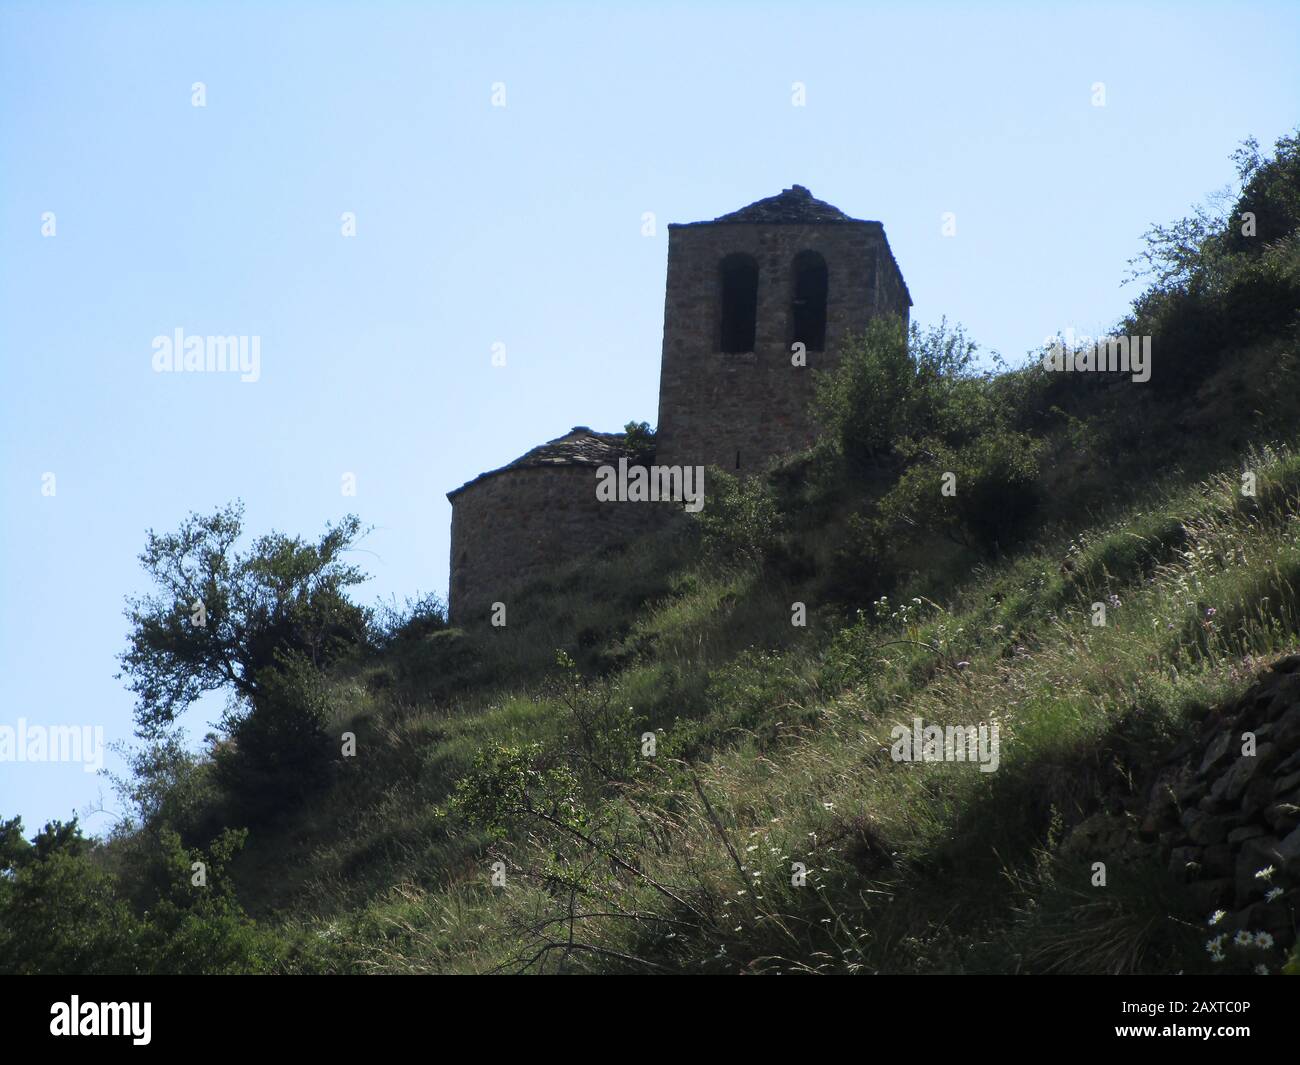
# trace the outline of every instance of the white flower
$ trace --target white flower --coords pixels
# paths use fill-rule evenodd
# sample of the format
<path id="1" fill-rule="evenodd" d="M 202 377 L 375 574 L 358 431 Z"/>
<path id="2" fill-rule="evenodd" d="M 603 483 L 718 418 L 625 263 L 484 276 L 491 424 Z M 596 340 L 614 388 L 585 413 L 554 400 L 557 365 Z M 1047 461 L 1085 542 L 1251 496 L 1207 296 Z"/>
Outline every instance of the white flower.
<path id="1" fill-rule="evenodd" d="M 1271 902 L 1285 893 L 1281 887 L 1274 887 L 1265 895 L 1265 901 Z"/>
<path id="2" fill-rule="evenodd" d="M 1265 949 L 1271 948 L 1274 944 L 1274 940 L 1270 933 L 1259 931 L 1254 938 L 1254 942 L 1256 946 Z"/>
<path id="3" fill-rule="evenodd" d="M 1208 920 L 1208 925 L 1212 926 L 1218 924 L 1226 915 L 1226 911 L 1220 909 L 1213 913 Z"/>
<path id="4" fill-rule="evenodd" d="M 1259 879 L 1270 880 L 1276 870 L 1274 866 L 1271 865 L 1259 870 L 1255 874 L 1255 878 Z"/>
<path id="5" fill-rule="evenodd" d="M 1244 947 L 1250 947 L 1254 942 L 1254 938 L 1250 932 L 1243 930 L 1238 932 L 1234 938 L 1234 943 L 1239 946 Z"/>
<path id="6" fill-rule="evenodd" d="M 1261 963 L 1256 965 L 1254 969 L 1255 974 L 1260 975 L 1268 975 L 1269 971 L 1267 966 Z"/>

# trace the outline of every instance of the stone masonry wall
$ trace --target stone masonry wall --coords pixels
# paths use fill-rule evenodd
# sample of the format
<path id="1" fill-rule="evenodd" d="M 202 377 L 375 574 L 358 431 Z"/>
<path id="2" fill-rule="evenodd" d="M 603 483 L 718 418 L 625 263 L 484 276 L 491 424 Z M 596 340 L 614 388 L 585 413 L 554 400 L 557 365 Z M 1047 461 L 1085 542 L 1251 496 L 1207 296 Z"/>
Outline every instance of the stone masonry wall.
<path id="1" fill-rule="evenodd" d="M 1212 712 L 1199 728 L 1168 755 L 1146 794 L 1113 797 L 1111 810 L 1099 812 L 1077 826 L 1066 841 L 1066 852 L 1089 857 L 1145 857 L 1167 863 L 1172 876 L 1186 884 L 1190 899 L 1206 915 L 1222 909 L 1222 918 L 1206 928 L 1207 938 L 1219 937 L 1222 952 L 1235 953 L 1230 941 L 1237 932 L 1267 933 L 1283 951 L 1296 941 L 1296 913 L 1300 906 L 1300 655 L 1290 655 L 1274 663 L 1235 701 Z M 1254 736 L 1253 754 L 1246 754 L 1245 736 Z"/>
<path id="2" fill-rule="evenodd" d="M 506 469 L 470 484 L 454 497 L 451 533 L 450 613 L 453 623 L 487 619 L 492 602 L 508 602 L 508 594 L 552 568 L 614 544 L 626 543 L 670 518 L 677 509 L 668 504 L 597 501 L 595 465 L 558 465 Z"/>
<path id="3" fill-rule="evenodd" d="M 807 412 L 813 393 L 813 369 L 829 370 L 836 363 L 836 350 L 848 334 L 861 332 L 871 317 L 887 311 L 908 317 L 908 298 L 878 222 L 857 221 L 825 224 L 712 223 L 670 226 L 657 448 L 661 464 L 715 464 L 729 471 L 749 472 L 761 469 L 771 457 L 804 447 L 813 441 L 815 429 Z M 813 249 L 825 258 L 828 274 L 826 352 L 809 352 L 806 368 L 791 366 L 793 267 L 796 254 Z M 721 259 L 734 252 L 750 253 L 758 263 L 758 301 L 755 352 L 745 354 L 721 354 Z"/>

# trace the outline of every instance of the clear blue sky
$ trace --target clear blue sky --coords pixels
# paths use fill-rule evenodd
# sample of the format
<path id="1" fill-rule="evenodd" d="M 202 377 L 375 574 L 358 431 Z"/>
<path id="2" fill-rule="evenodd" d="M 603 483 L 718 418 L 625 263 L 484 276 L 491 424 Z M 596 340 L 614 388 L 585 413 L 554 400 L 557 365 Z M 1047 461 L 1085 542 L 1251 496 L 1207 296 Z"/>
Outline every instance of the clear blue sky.
<path id="1" fill-rule="evenodd" d="M 366 599 L 447 589 L 449 490 L 580 423 L 607 430 L 656 415 L 667 222 L 709 219 L 798 182 L 853 216 L 882 220 L 915 299 L 915 321 L 960 320 L 981 344 L 1016 360 L 1060 328 L 1099 332 L 1121 315 L 1133 293 L 1119 284 L 1149 222 L 1173 218 L 1233 178 L 1230 151 L 1251 133 L 1267 145 L 1298 121 L 1300 10 L 1295 4 L 991 5 L 979 14 L 955 4 L 436 5 L 371 2 L 360 4 L 7 3 L 0 11 L 0 473 L 0 723 L 103 725 L 108 741 L 131 738 L 131 698 L 113 677 L 126 634 L 122 598 L 144 588 L 137 558 L 147 528 L 172 530 L 187 512 L 245 499 L 249 529 L 314 533 L 351 509 L 376 528 L 356 560 L 373 574 Z M 75 765 L 0 764 L 0 816 L 24 815 L 29 829 L 92 804 L 108 785 Z M 188 333 L 261 336 L 261 380 L 152 372 L 152 339 L 181 327 Z M 201 738 L 220 702 L 194 709 L 185 724 Z M 340 236 L 340 214 L 356 214 L 357 237 Z M 957 213 L 957 237 L 941 236 L 941 214 Z M 207 107 L 191 106 L 192 83 L 206 84 Z M 41 236 L 42 213 L 55 213 L 57 236 Z M 791 106 L 794 81 L 806 83 L 806 107 Z M 492 107 L 492 83 L 505 83 L 506 108 Z M 506 344 L 506 368 L 490 365 L 495 342 Z M 357 475 L 356 498 L 340 493 L 345 472 Z M 641 236 L 645 211 L 656 213 L 657 235 Z M 41 495 L 45 472 L 56 474 L 56 496 Z M 1092 106 L 1092 84 L 1101 81 L 1107 106 Z"/>

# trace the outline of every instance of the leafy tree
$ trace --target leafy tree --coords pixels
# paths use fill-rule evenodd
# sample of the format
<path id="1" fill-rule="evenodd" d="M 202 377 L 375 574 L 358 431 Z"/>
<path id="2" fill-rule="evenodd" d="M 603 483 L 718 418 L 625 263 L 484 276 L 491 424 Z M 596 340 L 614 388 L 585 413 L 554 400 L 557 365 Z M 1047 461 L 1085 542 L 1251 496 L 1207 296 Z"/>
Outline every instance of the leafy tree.
<path id="1" fill-rule="evenodd" d="M 358 569 L 341 561 L 362 531 L 357 517 L 349 516 L 314 543 L 274 532 L 257 539 L 245 554 L 234 547 L 242 532 L 242 506 L 234 503 L 210 515 L 190 514 L 177 533 L 158 535 L 151 530 L 140 561 L 158 589 L 154 593 L 128 600 L 127 616 L 132 626 L 129 645 L 119 660 L 137 698 L 136 721 L 141 735 L 157 734 L 205 692 L 224 689 L 255 704 L 286 655 L 298 655 L 320 668 L 364 638 L 367 613 L 346 598 L 346 589 L 366 579 Z"/>
<path id="2" fill-rule="evenodd" d="M 656 432 L 646 421 L 639 422 L 631 421 L 626 424 L 624 431 L 624 442 L 626 447 L 633 452 L 635 461 L 642 462 L 647 461 L 653 457 L 656 447 Z"/>
<path id="3" fill-rule="evenodd" d="M 884 317 L 871 320 L 865 333 L 847 346 L 835 371 L 818 376 L 813 412 L 853 470 L 877 465 L 882 457 L 897 453 L 904 442 L 936 435 L 953 442 L 974 437 L 992 417 L 990 377 L 975 371 L 976 346 L 960 326 L 950 327 L 946 321 L 924 330 L 914 324 L 906 334 L 899 319 Z"/>
<path id="4" fill-rule="evenodd" d="M 834 371 L 817 375 L 813 412 L 819 423 L 827 430 L 852 468 L 862 467 L 880 459 L 913 422 L 918 396 L 917 367 L 908 350 L 907 337 L 899 319 L 882 316 L 871 321 L 864 335 L 846 346 Z"/>
<path id="5" fill-rule="evenodd" d="M 68 823 L 50 822 L 30 843 L 24 838 L 21 819 L 0 822 L 0 972 L 15 974 L 114 974 L 138 971 L 132 952 L 140 928 L 138 920 L 118 895 L 113 877 L 88 861 L 89 842 L 82 834 L 76 820 Z"/>

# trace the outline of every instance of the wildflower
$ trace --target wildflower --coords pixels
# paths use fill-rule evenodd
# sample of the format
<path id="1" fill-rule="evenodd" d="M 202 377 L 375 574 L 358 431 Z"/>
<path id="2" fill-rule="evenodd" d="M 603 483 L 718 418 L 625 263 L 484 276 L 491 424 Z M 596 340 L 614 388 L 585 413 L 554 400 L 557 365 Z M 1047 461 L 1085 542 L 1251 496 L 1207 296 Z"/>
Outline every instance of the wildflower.
<path id="1" fill-rule="evenodd" d="M 1212 926 L 1218 924 L 1226 915 L 1226 911 L 1221 909 L 1215 911 L 1208 920 L 1208 925 Z"/>
<path id="2" fill-rule="evenodd" d="M 1242 947 L 1248 947 L 1253 945 L 1255 941 L 1254 938 L 1250 932 L 1243 930 L 1238 932 L 1234 938 L 1235 945 Z"/>
<path id="3" fill-rule="evenodd" d="M 1255 879 L 1270 880 L 1276 870 L 1274 866 L 1270 865 L 1255 872 Z"/>
<path id="4" fill-rule="evenodd" d="M 1111 608 L 1116 609 L 1120 608 L 1122 604 L 1117 594 L 1113 593 L 1107 597 L 1107 602 Z"/>
<path id="5" fill-rule="evenodd" d="M 1213 961 L 1220 962 L 1224 960 L 1224 955 L 1222 951 L 1222 942 L 1224 937 L 1222 934 L 1211 939 L 1206 942 L 1206 948 Z"/>
<path id="6" fill-rule="evenodd" d="M 1216 608 L 1210 607 L 1206 609 L 1206 617 L 1210 618 L 1214 617 L 1217 613 Z"/>
<path id="7" fill-rule="evenodd" d="M 1269 973 L 1267 966 L 1261 963 L 1256 965 L 1254 969 L 1255 974 L 1260 975 L 1268 975 Z"/>
<path id="8" fill-rule="evenodd" d="M 1270 933 L 1263 931 L 1255 933 L 1254 941 L 1254 945 L 1263 949 L 1270 949 L 1274 944 L 1274 940 Z"/>
<path id="9" fill-rule="evenodd" d="M 1284 893 L 1282 888 L 1278 887 L 1274 887 L 1268 891 L 1265 897 L 1265 902 L 1271 902 L 1282 895 Z"/>

